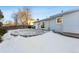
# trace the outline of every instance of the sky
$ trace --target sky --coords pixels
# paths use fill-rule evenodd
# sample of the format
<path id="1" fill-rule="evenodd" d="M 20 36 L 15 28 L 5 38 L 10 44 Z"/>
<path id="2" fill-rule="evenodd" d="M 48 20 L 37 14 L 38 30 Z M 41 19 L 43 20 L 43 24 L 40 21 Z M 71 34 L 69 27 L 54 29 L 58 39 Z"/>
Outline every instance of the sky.
<path id="1" fill-rule="evenodd" d="M 29 8 L 31 11 L 31 15 L 33 19 L 35 19 L 39 18 L 41 21 L 43 19 L 51 16 L 61 12 L 63 9 L 64 12 L 70 10 L 79 9 L 79 6 L 0 6 L 0 8 L 4 15 L 4 19 L 2 20 L 3 22 L 10 21 L 14 21 L 14 19 L 12 17 L 13 14 L 19 11 L 19 9 L 25 8 Z"/>

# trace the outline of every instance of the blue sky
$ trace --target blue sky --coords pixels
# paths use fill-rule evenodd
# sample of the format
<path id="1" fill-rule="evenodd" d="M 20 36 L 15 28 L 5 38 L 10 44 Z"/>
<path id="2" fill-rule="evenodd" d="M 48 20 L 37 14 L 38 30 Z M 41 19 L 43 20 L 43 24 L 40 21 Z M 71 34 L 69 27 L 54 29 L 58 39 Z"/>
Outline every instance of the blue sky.
<path id="1" fill-rule="evenodd" d="M 12 14 L 16 12 L 20 9 L 24 7 L 26 8 L 30 8 L 31 9 L 32 17 L 32 18 L 37 19 L 37 18 L 42 19 L 43 19 L 50 16 L 61 12 L 61 10 L 66 11 L 75 9 L 79 9 L 79 7 L 77 6 L 0 6 L 0 8 L 2 11 L 4 15 L 4 20 L 3 18 L 4 22 L 7 21 L 13 21 Z"/>

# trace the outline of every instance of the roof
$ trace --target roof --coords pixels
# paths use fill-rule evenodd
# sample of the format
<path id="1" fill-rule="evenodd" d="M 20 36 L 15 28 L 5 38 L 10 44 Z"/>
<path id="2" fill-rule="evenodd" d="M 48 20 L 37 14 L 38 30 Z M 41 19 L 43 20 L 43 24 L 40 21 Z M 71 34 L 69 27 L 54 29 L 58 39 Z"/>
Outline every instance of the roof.
<path id="1" fill-rule="evenodd" d="M 75 9 L 77 10 L 71 10 L 61 13 L 54 15 L 44 19 L 37 21 L 34 23 L 44 21 L 51 20 L 57 17 L 59 17 L 65 15 L 72 13 L 77 12 L 79 11 L 79 9 Z"/>

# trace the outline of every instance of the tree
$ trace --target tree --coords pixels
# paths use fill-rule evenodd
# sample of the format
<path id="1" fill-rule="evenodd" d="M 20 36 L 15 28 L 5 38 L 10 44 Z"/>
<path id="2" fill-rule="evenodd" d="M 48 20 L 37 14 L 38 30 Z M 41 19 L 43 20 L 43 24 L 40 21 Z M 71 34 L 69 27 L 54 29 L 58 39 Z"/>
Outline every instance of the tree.
<path id="1" fill-rule="evenodd" d="M 3 24 L 2 21 L 1 23 L 0 21 L 0 28 Z"/>
<path id="2" fill-rule="evenodd" d="M 1 10 L 0 11 L 0 19 L 4 18 L 4 16 Z"/>
<path id="3" fill-rule="evenodd" d="M 13 17 L 15 21 L 18 25 L 29 25 L 29 20 L 31 20 L 31 14 L 30 9 L 26 8 L 24 8 L 20 9 L 16 14 L 15 13 Z"/>
<path id="4" fill-rule="evenodd" d="M 3 17 L 4 19 L 4 16 L 1 10 L 0 11 L 0 21 Z M 0 26 L 4 25 L 2 23 L 2 22 L 0 22 Z"/>
<path id="5" fill-rule="evenodd" d="M 8 31 L 4 29 L 0 29 L 0 42 L 4 41 L 1 39 L 1 37 Z M 0 20 L 3 18 L 4 18 L 4 16 L 1 10 L 0 11 Z M 0 21 L 0 27 L 3 25 L 2 21 L 1 23 Z"/>
<path id="6" fill-rule="evenodd" d="M 12 13 L 12 18 L 14 18 L 15 23 L 16 27 L 18 25 L 17 22 L 17 16 L 18 16 L 15 12 L 13 15 Z"/>

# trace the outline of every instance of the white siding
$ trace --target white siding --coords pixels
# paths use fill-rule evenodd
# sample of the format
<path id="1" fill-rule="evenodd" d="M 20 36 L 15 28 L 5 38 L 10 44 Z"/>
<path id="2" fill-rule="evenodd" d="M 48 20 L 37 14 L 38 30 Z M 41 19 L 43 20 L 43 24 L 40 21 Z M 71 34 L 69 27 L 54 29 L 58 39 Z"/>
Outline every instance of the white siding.
<path id="1" fill-rule="evenodd" d="M 63 28 L 63 32 L 70 32 L 75 33 L 79 33 L 79 12 L 74 12 L 76 13 L 72 13 L 70 14 L 64 15 L 64 19 Z"/>
<path id="2" fill-rule="evenodd" d="M 38 23 L 34 23 L 35 29 L 38 29 Z"/>
<path id="3" fill-rule="evenodd" d="M 54 21 L 54 28 L 56 32 L 62 32 L 62 24 L 57 24 L 56 22 L 56 18 Z"/>
<path id="4" fill-rule="evenodd" d="M 51 19 L 53 20 L 50 20 L 50 30 L 55 30 L 55 19 Z"/>
<path id="5" fill-rule="evenodd" d="M 45 29 L 48 30 L 55 30 L 55 19 L 50 20 L 46 21 L 45 22 Z"/>
<path id="6" fill-rule="evenodd" d="M 38 22 L 34 24 L 36 28 L 37 29 L 41 29 L 42 22 Z"/>
<path id="7" fill-rule="evenodd" d="M 46 23 L 45 24 L 45 28 L 43 29 L 48 30 L 50 26 L 50 30 L 54 30 L 58 32 L 66 32 L 79 33 L 79 12 L 73 12 L 75 13 L 66 14 L 68 15 L 63 15 L 64 20 L 63 24 L 56 24 L 56 19 L 48 20 L 47 21 L 41 21 L 39 26 L 41 30 L 41 28 L 42 22 Z M 38 25 L 34 25 L 36 26 L 37 29 L 38 27 Z M 37 22 L 37 24 L 38 24 L 38 23 Z"/>
<path id="8" fill-rule="evenodd" d="M 51 21 L 47 20 L 49 21 L 45 21 L 45 30 L 48 30 L 49 28 L 49 22 Z"/>
<path id="9" fill-rule="evenodd" d="M 41 26 L 43 23 L 44 22 L 45 28 L 43 29 L 48 30 L 49 25 L 49 21 L 40 21 L 41 22 L 34 23 L 34 24 L 37 30 L 38 29 L 42 29 Z"/>

